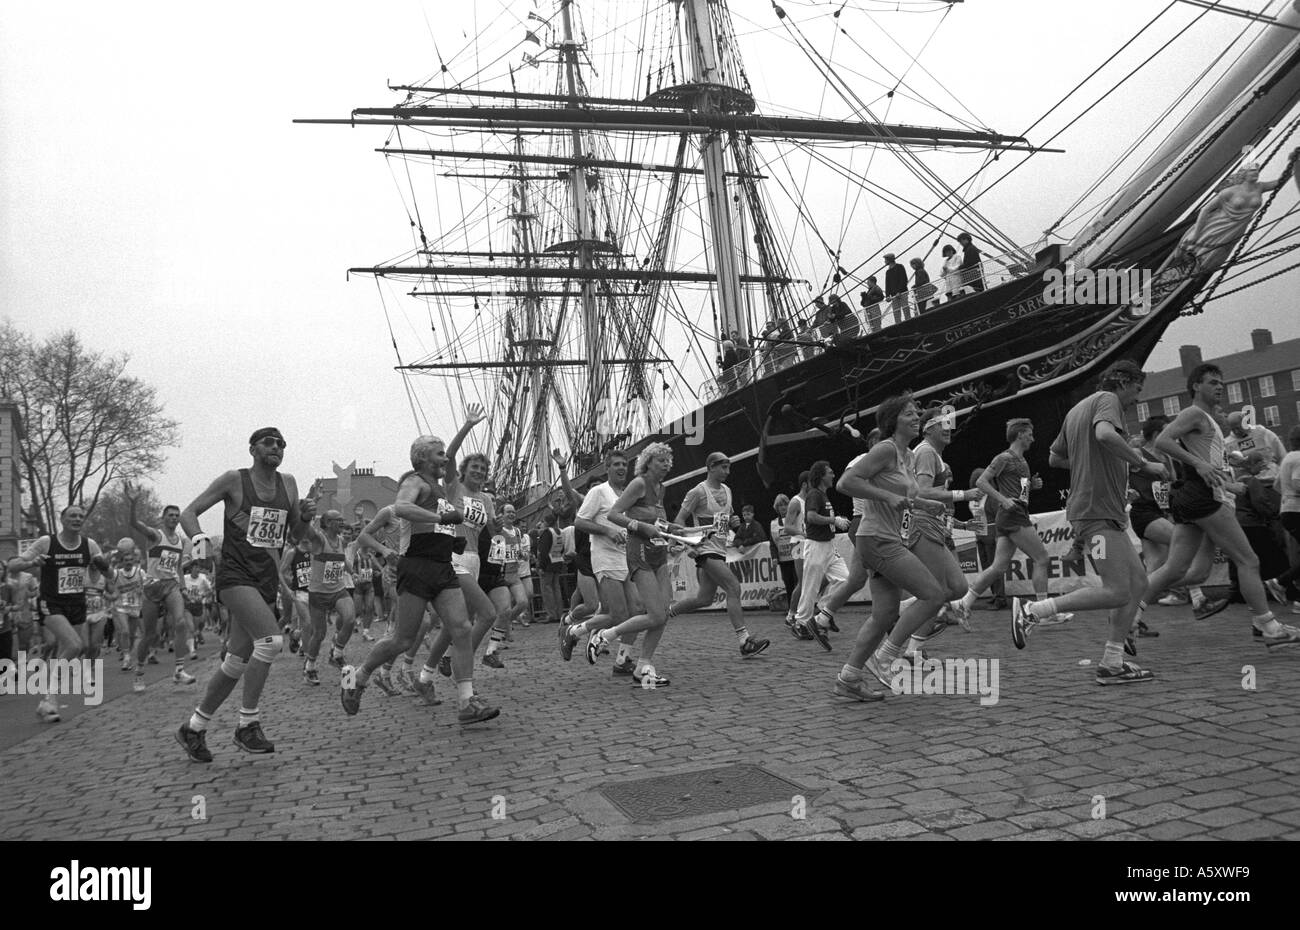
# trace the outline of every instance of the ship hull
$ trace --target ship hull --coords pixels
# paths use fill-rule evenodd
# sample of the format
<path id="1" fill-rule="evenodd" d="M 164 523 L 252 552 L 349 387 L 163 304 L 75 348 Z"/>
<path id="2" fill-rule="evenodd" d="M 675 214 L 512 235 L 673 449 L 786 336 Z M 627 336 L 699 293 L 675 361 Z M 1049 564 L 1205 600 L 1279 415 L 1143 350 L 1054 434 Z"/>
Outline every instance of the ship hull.
<path id="1" fill-rule="evenodd" d="M 957 415 L 957 429 L 945 456 L 959 488 L 968 486 L 970 474 L 1006 447 L 1005 423 L 1014 417 L 1027 417 L 1035 423 L 1036 444 L 1027 457 L 1045 484 L 1029 501 L 1035 512 L 1061 508 L 1068 492 L 1068 473 L 1047 467 L 1047 451 L 1070 407 L 1094 391 L 1103 368 L 1121 357 L 1144 363 L 1170 324 L 1204 283 L 1205 278 L 1178 281 L 1154 297 L 1149 312 L 1125 304 L 1051 304 L 1042 273 L 1032 273 L 806 360 L 723 396 L 661 433 L 645 437 L 631 448 L 634 453 L 653 440 L 669 443 L 675 460 L 665 499 L 671 516 L 687 490 L 704 477 L 707 454 L 721 450 L 733 459 L 729 481 L 737 507 L 752 502 L 760 518 L 770 518 L 775 494 L 795 492 L 798 474 L 819 459 L 827 459 L 838 472 L 865 447 L 840 426 L 848 423 L 864 436 L 875 424 L 875 409 L 887 397 L 908 389 L 924 404 L 951 404 Z M 1156 269 L 1170 253 L 1184 227 L 1178 227 L 1124 265 Z M 840 497 L 835 506 L 847 508 L 848 502 Z"/>

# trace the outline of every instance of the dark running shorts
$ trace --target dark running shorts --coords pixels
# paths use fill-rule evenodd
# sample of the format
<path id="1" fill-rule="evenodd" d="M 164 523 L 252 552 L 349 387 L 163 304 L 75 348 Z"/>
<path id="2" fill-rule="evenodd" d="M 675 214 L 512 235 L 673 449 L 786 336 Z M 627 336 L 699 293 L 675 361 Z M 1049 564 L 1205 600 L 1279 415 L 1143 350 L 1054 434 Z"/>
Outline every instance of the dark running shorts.
<path id="1" fill-rule="evenodd" d="M 397 590 L 399 594 L 410 594 L 430 601 L 444 590 L 460 590 L 460 585 L 451 562 L 440 562 L 425 558 L 401 557 L 397 567 Z"/>
<path id="2" fill-rule="evenodd" d="M 995 521 L 997 536 L 1010 536 L 1019 530 L 1033 525 L 1026 509 L 1021 504 L 1007 508 L 999 508 Z"/>
<path id="3" fill-rule="evenodd" d="M 1214 498 L 1212 489 L 1201 480 L 1182 480 L 1173 483 L 1170 499 L 1170 513 L 1175 523 L 1190 524 L 1213 515 L 1223 505 Z"/>
<path id="4" fill-rule="evenodd" d="M 645 570 L 653 572 L 667 564 L 668 545 L 655 545 L 634 533 L 628 533 L 626 549 L 629 577 L 633 577 L 637 571 Z"/>
<path id="5" fill-rule="evenodd" d="M 575 563 L 577 571 L 583 575 L 594 578 L 594 574 L 592 566 L 591 556 L 589 552 L 577 552 L 575 558 Z"/>
<path id="6" fill-rule="evenodd" d="M 84 598 L 48 598 L 42 597 L 38 599 L 37 623 L 42 624 L 47 617 L 54 615 L 64 616 L 72 626 L 80 626 L 86 622 L 86 606 Z"/>
<path id="7" fill-rule="evenodd" d="M 326 613 L 334 609 L 339 601 L 349 597 L 346 589 L 331 593 L 308 592 L 308 608 L 317 609 Z"/>
<path id="8" fill-rule="evenodd" d="M 694 557 L 694 561 L 697 568 L 702 569 L 705 563 L 710 559 L 725 562 L 725 556 L 717 553 L 705 553 Z"/>
<path id="9" fill-rule="evenodd" d="M 1135 504 L 1130 508 L 1130 522 L 1136 535 L 1141 539 L 1145 539 L 1145 532 L 1148 526 L 1157 520 L 1166 518 L 1165 514 L 1157 508 L 1142 506 Z"/>
<path id="10" fill-rule="evenodd" d="M 504 574 L 499 573 L 493 574 L 481 574 L 478 577 L 478 585 L 485 593 L 497 588 L 509 588 L 509 583 Z"/>

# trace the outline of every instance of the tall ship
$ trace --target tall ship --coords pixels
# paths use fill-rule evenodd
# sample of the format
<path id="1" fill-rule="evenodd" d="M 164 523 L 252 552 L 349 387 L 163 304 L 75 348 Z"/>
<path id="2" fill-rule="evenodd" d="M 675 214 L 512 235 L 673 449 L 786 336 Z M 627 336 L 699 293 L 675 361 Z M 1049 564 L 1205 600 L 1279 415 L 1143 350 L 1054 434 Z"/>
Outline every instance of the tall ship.
<path id="1" fill-rule="evenodd" d="M 1286 2 L 1274 16 L 1242 13 L 1230 44 L 1173 99 L 1152 103 L 1154 148 L 1138 166 L 1116 162 L 1071 208 L 1127 172 L 1076 233 L 1021 246 L 999 230 L 969 195 L 970 176 L 944 178 L 929 162 L 948 152 L 974 153 L 984 171 L 1009 152 L 1052 157 L 1051 140 L 999 133 L 968 118 L 944 127 L 890 121 L 815 44 L 790 9 L 773 2 L 761 28 L 781 31 L 793 55 L 812 65 L 841 111 L 830 118 L 757 102 L 739 37 L 757 23 L 735 15 L 726 0 L 541 0 L 510 5 L 485 29 L 424 82 L 391 86 L 400 102 L 297 122 L 376 128 L 405 206 L 410 246 L 392 259 L 349 269 L 376 280 L 418 431 L 428 432 L 431 412 L 446 424 L 467 402 L 485 402 L 496 493 L 530 509 L 543 506 L 556 481 L 553 448 L 577 462 L 575 483 L 598 475 L 603 452 L 667 442 L 675 457 L 667 484 L 670 509 L 702 475 L 709 452 L 727 453 L 736 500 L 765 509 L 817 458 L 841 465 L 860 451 L 880 401 L 907 388 L 923 403 L 949 407 L 959 432 L 945 456 L 960 477 L 1005 448 L 1004 423 L 1015 416 L 1034 420 L 1045 485 L 1030 505 L 1041 511 L 1060 507 L 1066 475 L 1046 468 L 1046 448 L 1070 406 L 1093 390 L 1101 370 L 1120 357 L 1144 362 L 1179 314 L 1199 313 L 1230 269 L 1259 271 L 1288 250 L 1262 221 L 1280 188 L 1254 184 L 1259 167 L 1289 179 L 1300 95 L 1300 3 Z M 855 200 L 888 203 L 912 218 L 875 250 L 849 258 L 842 245 Z M 889 156 L 931 194 L 923 203 L 879 183 L 872 165 Z M 813 170 L 840 184 L 828 229 Z M 923 97 L 901 75 L 888 96 Z M 922 282 L 908 262 L 916 254 L 930 277 Z M 398 300 L 409 325 L 392 325 Z M 766 61 L 768 83 L 784 65 Z M 1199 16 L 1227 15 L 1202 3 Z M 789 169 L 793 152 L 806 170 Z"/>

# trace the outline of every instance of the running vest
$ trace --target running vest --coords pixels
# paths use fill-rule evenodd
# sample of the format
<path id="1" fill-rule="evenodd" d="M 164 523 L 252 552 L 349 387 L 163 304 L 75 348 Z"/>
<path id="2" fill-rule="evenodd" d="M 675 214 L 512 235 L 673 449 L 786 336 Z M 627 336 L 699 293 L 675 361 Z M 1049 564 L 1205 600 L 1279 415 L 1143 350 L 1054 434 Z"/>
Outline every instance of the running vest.
<path id="1" fill-rule="evenodd" d="M 1170 495 L 1170 480 L 1156 480 L 1138 470 L 1129 469 L 1129 486 L 1137 492 L 1139 499 L 1132 504 L 1136 508 L 1154 509 L 1164 512 L 1169 511 Z M 1165 465 L 1170 476 L 1173 474 L 1172 464 L 1159 454 L 1150 451 L 1143 447 L 1138 450 L 1146 461 Z"/>
<path id="2" fill-rule="evenodd" d="M 295 557 L 291 564 L 294 580 L 294 590 L 299 591 L 307 591 L 311 576 L 312 566 L 312 559 L 310 551 L 305 551 L 299 547 L 295 546 Z"/>
<path id="3" fill-rule="evenodd" d="M 905 544 L 911 540 L 914 528 L 912 510 L 905 510 L 900 513 L 895 507 L 885 502 L 866 499 L 864 513 L 857 535 L 901 539 Z M 870 479 L 875 487 L 906 498 L 914 498 L 919 491 L 913 466 L 913 453 L 909 450 L 901 449 L 893 439 L 883 441 L 892 446 L 894 453 L 894 462 Z"/>
<path id="4" fill-rule="evenodd" d="M 264 500 L 257 495 L 249 469 L 243 467 L 239 471 L 242 495 L 239 509 L 223 518 L 222 558 L 217 578 L 217 589 L 244 585 L 270 589 L 272 598 L 278 574 L 278 555 L 286 542 L 291 505 L 283 478 L 277 472 L 275 491 L 271 500 Z"/>
<path id="5" fill-rule="evenodd" d="M 409 543 L 403 555 L 410 558 L 424 558 L 439 562 L 451 563 L 457 526 L 450 524 L 421 524 L 409 524 Z M 416 505 L 440 515 L 456 510 L 442 495 L 439 488 L 434 487 L 422 478 L 424 485 L 417 496 Z"/>
<path id="6" fill-rule="evenodd" d="M 116 576 L 117 602 L 118 608 L 129 613 L 139 613 L 142 607 L 143 599 L 142 591 L 145 577 L 145 573 L 138 566 L 132 566 L 130 573 L 125 569 L 119 569 Z"/>
<path id="7" fill-rule="evenodd" d="M 1185 450 L 1205 461 L 1228 480 L 1232 480 L 1232 473 L 1227 467 L 1224 454 L 1225 450 L 1223 434 L 1217 422 L 1206 413 L 1206 418 L 1214 428 L 1213 436 L 1201 432 L 1185 434 L 1179 441 Z M 1223 486 L 1212 488 L 1214 499 L 1222 503 L 1235 504 L 1235 496 Z M 1194 468 L 1185 468 L 1185 480 L 1205 483 Z"/>
<path id="8" fill-rule="evenodd" d="M 324 539 L 324 546 L 321 552 L 312 554 L 308 589 L 311 593 L 333 594 L 343 590 L 345 586 L 345 558 L 342 534 L 332 542 L 321 532 Z"/>
<path id="9" fill-rule="evenodd" d="M 502 574 L 509 578 L 517 578 L 521 551 L 520 539 L 521 535 L 517 528 L 512 530 L 504 528 L 492 536 L 485 564 L 491 567 L 491 574 Z"/>
<path id="10" fill-rule="evenodd" d="M 97 615 L 102 615 L 106 616 L 107 603 L 105 593 L 105 578 L 97 571 L 91 568 L 85 585 L 86 609 L 88 617 L 93 618 Z"/>
<path id="11" fill-rule="evenodd" d="M 563 560 L 563 533 L 558 524 L 553 527 L 548 527 L 552 535 L 552 541 L 549 552 L 551 564 L 561 563 Z"/>
<path id="12" fill-rule="evenodd" d="M 156 531 L 159 535 L 159 541 L 147 550 L 146 559 L 146 573 L 150 579 L 161 580 L 178 580 L 181 574 L 181 563 L 186 537 L 177 529 L 174 543 L 167 540 L 166 529 L 159 527 Z"/>
<path id="13" fill-rule="evenodd" d="M 692 513 L 697 526 L 712 526 L 716 535 L 702 541 L 698 547 L 698 552 L 725 555 L 725 548 L 732 508 L 732 498 L 731 489 L 724 483 L 720 489 L 712 489 L 706 481 L 701 481 L 688 495 L 698 493 L 702 500 L 694 506 Z"/>
<path id="14" fill-rule="evenodd" d="M 467 489 L 462 485 L 458 509 L 464 514 L 464 522 L 454 527 L 455 534 L 466 539 L 466 552 L 477 552 L 480 532 L 488 525 L 490 514 L 485 492 L 474 492 Z"/>
<path id="15" fill-rule="evenodd" d="M 58 534 L 50 534 L 47 557 L 41 567 L 40 584 L 40 596 L 44 599 L 58 600 L 63 599 L 84 600 L 90 559 L 89 540 L 83 535 L 77 547 L 69 549 L 60 542 Z"/>

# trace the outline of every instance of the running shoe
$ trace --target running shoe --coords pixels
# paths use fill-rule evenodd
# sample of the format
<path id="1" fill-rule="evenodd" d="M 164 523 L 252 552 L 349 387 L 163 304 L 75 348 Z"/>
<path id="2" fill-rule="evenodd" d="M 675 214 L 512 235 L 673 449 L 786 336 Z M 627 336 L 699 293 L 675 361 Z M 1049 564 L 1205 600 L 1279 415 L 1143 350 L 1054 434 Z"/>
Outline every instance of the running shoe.
<path id="1" fill-rule="evenodd" d="M 390 680 L 398 694 L 417 694 L 413 681 L 411 669 L 407 667 L 405 663 L 401 663 L 392 670 Z"/>
<path id="2" fill-rule="evenodd" d="M 39 720 L 46 723 L 61 722 L 61 716 L 58 709 L 57 703 L 48 699 L 43 699 L 39 703 L 36 709 L 36 715 Z"/>
<path id="3" fill-rule="evenodd" d="M 388 697 L 395 697 L 401 694 L 400 690 L 394 686 L 389 673 L 381 668 L 371 676 L 370 683 L 372 683 Z"/>
<path id="4" fill-rule="evenodd" d="M 350 666 L 345 666 L 342 672 L 341 681 L 347 681 L 351 679 L 354 683 L 352 687 L 341 686 L 340 691 L 342 707 L 347 715 L 352 716 L 356 715 L 359 711 L 361 703 L 361 699 L 365 686 L 355 682 L 355 670 Z"/>
<path id="5" fill-rule="evenodd" d="M 421 681 L 418 677 L 410 680 L 410 685 L 414 694 L 419 697 L 428 706 L 436 706 L 442 704 L 442 701 L 436 697 L 435 681 L 431 680 L 426 682 Z"/>
<path id="6" fill-rule="evenodd" d="M 1095 679 L 1098 685 L 1109 685 L 1145 682 L 1154 680 L 1155 676 L 1151 671 L 1143 669 L 1133 663 L 1123 662 L 1120 669 L 1111 669 L 1103 665 L 1098 667 Z"/>
<path id="7" fill-rule="evenodd" d="M 193 684 L 197 681 L 196 677 L 186 672 L 181 668 L 177 668 L 172 679 L 175 684 L 186 685 Z"/>
<path id="8" fill-rule="evenodd" d="M 561 656 L 564 661 L 570 661 L 572 657 L 573 651 L 579 640 L 578 634 L 572 632 L 570 626 L 562 625 L 559 630 L 559 647 Z"/>
<path id="9" fill-rule="evenodd" d="M 1284 605 L 1288 603 L 1285 588 L 1274 579 L 1263 580 L 1264 585 L 1272 599 L 1278 603 Z"/>
<path id="10" fill-rule="evenodd" d="M 463 725 L 487 721 L 498 717 L 501 709 L 489 705 L 482 697 L 475 695 L 460 710 L 458 716 L 458 722 Z"/>
<path id="11" fill-rule="evenodd" d="M 129 657 L 124 657 L 120 670 L 124 673 L 128 673 L 134 670 L 133 663 Z"/>
<path id="12" fill-rule="evenodd" d="M 1069 622 L 1074 618 L 1075 614 L 1071 612 L 1059 612 L 1051 616 L 1038 620 L 1037 623 L 1040 626 L 1058 626 Z"/>
<path id="13" fill-rule="evenodd" d="M 448 678 L 452 678 L 452 661 L 450 656 L 445 656 L 439 661 L 438 668 L 439 673 Z"/>
<path id="14" fill-rule="evenodd" d="M 1135 629 L 1131 629 L 1129 633 L 1125 638 L 1123 646 L 1124 653 L 1131 657 L 1137 657 L 1137 649 L 1136 640 L 1137 634 Z"/>
<path id="15" fill-rule="evenodd" d="M 669 686 L 670 681 L 667 677 L 659 675 L 652 665 L 646 664 L 640 674 L 633 670 L 632 677 L 634 685 L 650 690 Z"/>
<path id="16" fill-rule="evenodd" d="M 313 668 L 304 668 L 303 674 L 304 680 L 308 685 L 319 686 L 320 684 L 320 680 L 318 670 Z"/>
<path id="17" fill-rule="evenodd" d="M 1027 637 L 1032 629 L 1035 621 L 1027 612 L 1020 598 L 1014 596 L 1011 600 L 1012 620 L 1012 641 L 1017 649 L 1025 648 Z"/>
<path id="18" fill-rule="evenodd" d="M 586 657 L 589 664 L 594 665 L 600 653 L 600 649 L 603 644 L 604 635 L 604 631 L 596 631 L 589 636 L 586 646 Z"/>
<path id="19" fill-rule="evenodd" d="M 160 664 L 155 654 L 151 651 L 147 658 L 147 664 L 154 665 Z"/>
<path id="20" fill-rule="evenodd" d="M 882 668 L 879 663 L 875 654 L 868 658 L 864 666 L 864 670 L 871 675 L 886 688 L 892 690 L 892 682 L 888 671 Z"/>
<path id="21" fill-rule="evenodd" d="M 806 641 L 811 641 L 816 638 L 809 629 L 807 624 L 800 621 L 796 620 L 791 629 L 791 633 L 797 640 Z"/>
<path id="22" fill-rule="evenodd" d="M 840 631 L 835 622 L 834 616 L 824 609 L 819 607 L 816 616 L 820 621 L 820 625 L 826 627 L 832 632 L 839 633 Z"/>
<path id="23" fill-rule="evenodd" d="M 750 658 L 761 654 L 769 647 L 770 641 L 766 639 L 760 639 L 750 636 L 744 643 L 740 645 L 740 652 L 743 658 Z"/>
<path id="24" fill-rule="evenodd" d="M 831 651 L 832 647 L 826 632 L 813 618 L 807 625 L 808 630 L 825 651 Z"/>
<path id="25" fill-rule="evenodd" d="M 1157 604 L 1164 606 L 1182 606 L 1190 604 L 1190 596 L 1176 592 L 1171 592 L 1158 600 Z"/>
<path id="26" fill-rule="evenodd" d="M 954 620 L 966 632 L 972 632 L 972 616 L 970 608 L 966 606 L 962 600 L 958 599 L 948 603 L 948 616 Z"/>
<path id="27" fill-rule="evenodd" d="M 923 664 L 928 658 L 921 647 L 914 650 L 909 649 L 904 652 L 903 657 L 906 661 L 914 666 L 919 664 Z"/>
<path id="28" fill-rule="evenodd" d="M 363 641 L 370 642 L 375 642 L 375 637 L 367 630 L 363 630 L 362 635 Z"/>
<path id="29" fill-rule="evenodd" d="M 1198 604 L 1193 605 L 1193 615 L 1195 620 L 1204 620 L 1215 615 L 1225 609 L 1228 605 L 1228 600 L 1225 598 L 1219 598 L 1215 599 L 1207 598 Z"/>
<path id="30" fill-rule="evenodd" d="M 869 688 L 864 678 L 853 681 L 846 680 L 841 675 L 837 675 L 833 692 L 834 696 L 848 698 L 863 702 L 883 701 L 885 697 L 885 692 Z"/>
<path id="31" fill-rule="evenodd" d="M 146 684 L 143 675 L 137 675 L 133 682 L 133 691 L 136 693 L 142 693 L 146 691 Z"/>
<path id="32" fill-rule="evenodd" d="M 1160 636 L 1159 632 L 1152 629 L 1142 620 L 1139 620 L 1137 624 L 1137 634 L 1139 638 L 1156 638 Z"/>
<path id="33" fill-rule="evenodd" d="M 345 659 L 343 652 L 335 647 L 331 645 L 328 661 L 329 664 L 337 668 L 342 669 L 346 666 Z"/>
<path id="34" fill-rule="evenodd" d="M 213 756 L 206 746 L 206 732 L 192 730 L 187 723 L 180 725 L 175 734 L 176 739 L 185 750 L 191 761 L 210 764 L 213 760 Z"/>
<path id="35" fill-rule="evenodd" d="M 482 665 L 497 669 L 505 669 L 505 664 L 498 652 L 485 653 L 482 659 Z"/>
<path id="36" fill-rule="evenodd" d="M 612 676 L 630 676 L 634 674 L 636 666 L 636 661 L 629 656 L 622 662 L 615 662 L 612 667 Z"/>
<path id="37" fill-rule="evenodd" d="M 274 752 L 274 745 L 266 739 L 259 722 L 255 721 L 246 726 L 237 728 L 233 738 L 235 745 L 245 752 L 256 754 L 266 754 Z"/>
<path id="38" fill-rule="evenodd" d="M 200 658 L 196 648 L 192 647 L 191 654 L 187 657 L 187 661 L 196 661 Z"/>
<path id="39" fill-rule="evenodd" d="M 928 629 L 924 628 L 913 634 L 916 639 L 921 642 L 928 642 L 938 637 L 946 630 L 948 625 L 944 617 L 944 612 L 941 612 L 931 623 Z"/>
<path id="40" fill-rule="evenodd" d="M 1300 646 L 1300 629 L 1286 624 L 1279 624 L 1280 629 L 1278 634 L 1271 635 L 1261 631 L 1261 637 L 1269 650 Z"/>
<path id="41" fill-rule="evenodd" d="M 195 641 L 196 645 L 201 645 L 205 644 L 205 639 L 202 632 L 197 632 L 196 634 Z"/>
<path id="42" fill-rule="evenodd" d="M 289 639 L 289 646 L 291 654 L 297 654 L 300 647 L 300 634 L 296 631 L 291 631 Z"/>

